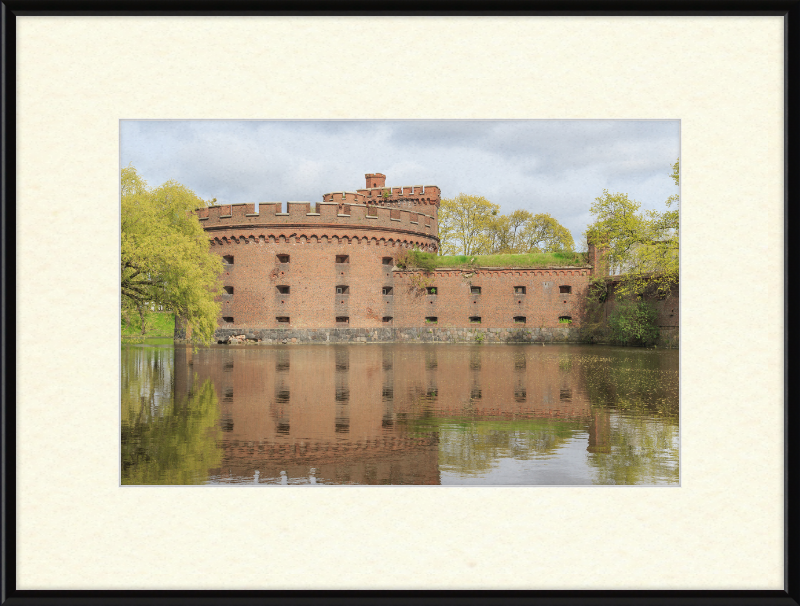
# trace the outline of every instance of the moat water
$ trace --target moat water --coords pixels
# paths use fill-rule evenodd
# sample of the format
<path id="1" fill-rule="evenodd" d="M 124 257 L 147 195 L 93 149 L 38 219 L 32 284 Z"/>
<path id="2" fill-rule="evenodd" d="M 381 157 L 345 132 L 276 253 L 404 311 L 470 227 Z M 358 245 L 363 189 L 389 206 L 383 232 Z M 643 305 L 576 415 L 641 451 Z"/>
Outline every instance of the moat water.
<path id="1" fill-rule="evenodd" d="M 292 485 L 308 484 L 503 485 L 679 485 L 678 351 L 582 345 L 409 344 L 234 346 L 186 347 L 162 339 L 121 345 L 121 484 Z"/>

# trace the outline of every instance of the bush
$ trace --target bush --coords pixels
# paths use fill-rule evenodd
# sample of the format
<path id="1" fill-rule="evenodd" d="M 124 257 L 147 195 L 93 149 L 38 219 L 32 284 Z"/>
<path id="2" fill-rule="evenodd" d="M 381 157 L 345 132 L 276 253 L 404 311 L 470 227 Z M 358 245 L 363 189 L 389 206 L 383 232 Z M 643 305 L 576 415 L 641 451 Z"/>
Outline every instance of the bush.
<path id="1" fill-rule="evenodd" d="M 400 269 L 420 269 L 424 271 L 431 271 L 436 269 L 438 257 L 434 254 L 413 249 L 404 252 L 396 259 L 396 266 Z"/>
<path id="2" fill-rule="evenodd" d="M 657 325 L 657 311 L 653 305 L 643 300 L 620 300 L 607 318 L 612 340 L 621 344 L 632 345 L 650 345 L 656 343 L 659 337 L 659 329 Z"/>

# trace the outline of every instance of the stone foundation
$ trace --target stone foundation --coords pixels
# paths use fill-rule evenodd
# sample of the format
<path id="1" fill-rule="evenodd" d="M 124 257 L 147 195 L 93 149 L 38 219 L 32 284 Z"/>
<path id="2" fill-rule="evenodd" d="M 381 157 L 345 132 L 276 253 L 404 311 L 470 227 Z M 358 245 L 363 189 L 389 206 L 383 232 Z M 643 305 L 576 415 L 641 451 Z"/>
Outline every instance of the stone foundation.
<path id="1" fill-rule="evenodd" d="M 345 328 L 323 329 L 279 329 L 271 328 L 261 329 L 255 328 L 245 329 L 218 329 L 215 333 L 215 341 L 219 342 L 232 336 L 244 334 L 251 344 L 333 343 L 415 342 L 468 343 L 550 343 L 554 342 L 567 343 L 582 343 L 580 329 L 571 327 L 514 329 L 498 328 L 462 328 L 422 327 L 420 328 Z M 185 333 L 176 328 L 175 341 L 179 343 L 187 343 Z"/>

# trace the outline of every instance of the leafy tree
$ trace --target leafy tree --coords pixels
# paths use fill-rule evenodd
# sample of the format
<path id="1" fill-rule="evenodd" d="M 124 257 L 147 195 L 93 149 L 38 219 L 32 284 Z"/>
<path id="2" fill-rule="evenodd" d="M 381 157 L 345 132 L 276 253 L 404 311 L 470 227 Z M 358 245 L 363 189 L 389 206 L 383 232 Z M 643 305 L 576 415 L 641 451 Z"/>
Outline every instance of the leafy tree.
<path id="1" fill-rule="evenodd" d="M 469 255 L 482 254 L 489 251 L 490 243 L 488 231 L 492 221 L 499 211 L 499 206 L 490 202 L 482 196 L 474 196 L 461 193 L 454 198 L 441 200 L 439 211 L 439 225 L 440 253 L 444 255 L 451 255 L 458 254 Z"/>
<path id="2" fill-rule="evenodd" d="M 532 217 L 531 213 L 525 210 L 516 210 L 508 215 L 500 215 L 495 217 L 489 226 L 487 235 L 489 240 L 490 252 L 494 254 L 513 254 L 527 251 L 523 250 L 524 247 L 521 241 L 521 234 L 526 224 Z"/>
<path id="3" fill-rule="evenodd" d="M 519 252 L 546 252 L 569 251 L 574 250 L 574 241 L 570 231 L 548 214 L 541 213 L 531 216 L 526 222 L 520 237 L 521 244 L 524 249 Z"/>
<path id="4" fill-rule="evenodd" d="M 657 342 L 659 335 L 659 329 L 657 325 L 657 311 L 652 304 L 644 300 L 637 300 L 623 299 L 617 303 L 609 315 L 608 322 L 612 339 L 622 344 L 639 345 L 650 345 Z"/>
<path id="5" fill-rule="evenodd" d="M 141 315 L 153 305 L 161 305 L 187 320 L 196 336 L 207 343 L 212 339 L 220 307 L 214 299 L 222 290 L 217 278 L 222 270 L 222 259 L 210 252 L 208 238 L 192 211 L 208 204 L 188 188 L 174 181 L 168 181 L 159 187 L 151 188 L 132 166 L 122 169 L 121 232 L 121 294 L 123 309 L 136 309 Z"/>
<path id="6" fill-rule="evenodd" d="M 570 232 L 548 214 L 541 213 L 535 215 L 525 210 L 516 210 L 508 215 L 499 215 L 492 220 L 487 229 L 489 253 L 494 254 L 516 254 L 544 252 L 570 251 L 574 249 L 574 241 Z"/>
<path id="7" fill-rule="evenodd" d="M 587 241 L 607 249 L 609 268 L 624 277 L 616 291 L 617 296 L 622 298 L 652 290 L 663 296 L 668 296 L 672 288 L 678 281 L 679 259 L 679 195 L 673 195 L 666 201 L 667 211 L 640 211 L 641 204 L 622 193 L 610 193 L 605 189 L 603 195 L 597 198 L 591 208 L 596 220 L 586 230 Z M 679 184 L 679 161 L 673 165 L 672 178 Z"/>

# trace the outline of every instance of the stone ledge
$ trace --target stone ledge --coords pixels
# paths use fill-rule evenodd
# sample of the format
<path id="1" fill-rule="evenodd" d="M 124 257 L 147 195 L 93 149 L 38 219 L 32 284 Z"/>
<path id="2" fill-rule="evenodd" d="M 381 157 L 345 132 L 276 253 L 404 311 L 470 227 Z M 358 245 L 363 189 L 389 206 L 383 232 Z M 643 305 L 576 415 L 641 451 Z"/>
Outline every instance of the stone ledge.
<path id="1" fill-rule="evenodd" d="M 245 335 L 251 345 L 321 343 L 372 343 L 405 342 L 477 343 L 530 343 L 534 344 L 557 343 L 583 343 L 581 332 L 579 328 L 481 328 L 474 326 L 467 328 L 458 328 L 434 326 L 403 328 L 376 327 L 372 328 L 346 328 L 342 327 L 318 329 L 305 329 L 286 327 L 263 328 L 259 327 L 245 328 L 219 328 L 215 333 L 214 340 L 218 342 L 236 335 Z M 185 335 L 176 330 L 175 337 L 176 342 L 185 342 Z"/>

